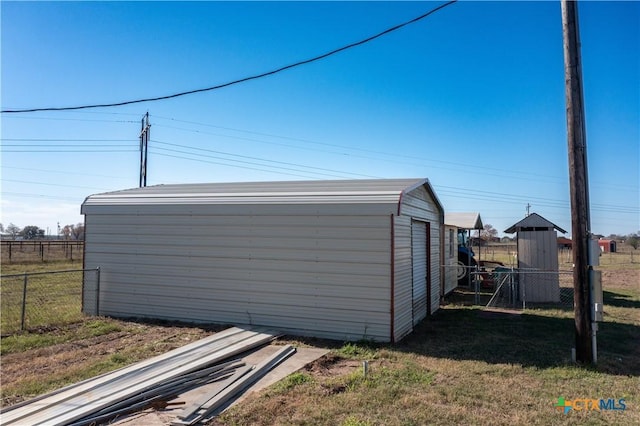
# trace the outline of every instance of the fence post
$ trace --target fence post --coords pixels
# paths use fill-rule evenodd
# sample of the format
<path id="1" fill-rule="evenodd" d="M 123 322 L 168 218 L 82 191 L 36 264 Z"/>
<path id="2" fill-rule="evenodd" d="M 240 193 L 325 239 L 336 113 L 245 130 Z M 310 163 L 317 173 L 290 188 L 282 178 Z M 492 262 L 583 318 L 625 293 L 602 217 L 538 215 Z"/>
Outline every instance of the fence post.
<path id="1" fill-rule="evenodd" d="M 9 247 L 9 254 L 8 252 L 9 258 L 9 262 L 11 262 L 12 258 L 12 244 L 10 241 L 8 245 Z"/>
<path id="2" fill-rule="evenodd" d="M 24 274 L 23 289 L 22 307 L 21 314 L 21 330 L 22 332 L 25 328 L 26 305 L 27 286 L 28 278 L 28 274 L 26 273 Z"/>
<path id="3" fill-rule="evenodd" d="M 100 311 L 99 307 L 100 301 L 100 267 L 97 267 L 96 270 L 96 315 L 100 317 Z"/>

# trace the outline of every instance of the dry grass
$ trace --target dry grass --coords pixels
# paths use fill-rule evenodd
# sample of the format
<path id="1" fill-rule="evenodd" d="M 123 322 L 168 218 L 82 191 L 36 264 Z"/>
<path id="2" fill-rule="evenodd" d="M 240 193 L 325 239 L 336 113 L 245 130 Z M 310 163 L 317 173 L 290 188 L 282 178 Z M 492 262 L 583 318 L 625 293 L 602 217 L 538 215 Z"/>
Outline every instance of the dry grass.
<path id="1" fill-rule="evenodd" d="M 49 262 L 58 262 L 73 261 L 82 263 L 83 247 L 84 241 L 60 240 L 25 240 L 19 241 L 3 240 L 0 245 L 0 259 L 3 265 L 14 264 Z"/>
<path id="2" fill-rule="evenodd" d="M 301 425 L 305 424 L 350 425 L 492 424 L 499 425 L 526 424 L 640 424 L 640 289 L 635 271 L 623 269 L 604 273 L 606 317 L 599 334 L 599 362 L 596 368 L 582 368 L 571 364 L 570 350 L 573 345 L 573 312 L 569 310 L 529 310 L 522 313 L 484 311 L 478 308 L 455 305 L 445 306 L 438 314 L 422 323 L 414 333 L 398 345 L 377 345 L 364 342 L 335 347 L 331 354 L 308 367 L 299 377 L 283 386 L 276 386 L 224 414 L 215 424 L 242 425 Z M 561 413 L 554 407 L 560 396 L 569 400 L 580 398 L 625 398 L 627 411 L 577 412 Z M 360 363 L 362 359 L 370 359 L 370 376 L 364 379 Z"/>
<path id="3" fill-rule="evenodd" d="M 622 264 L 603 269 L 606 313 L 599 335 L 599 365 L 595 368 L 579 368 L 570 362 L 570 349 L 573 345 L 573 320 L 571 310 L 551 309 L 528 310 L 522 313 L 484 311 L 479 308 L 450 304 L 418 326 L 414 333 L 397 345 L 375 344 L 370 342 L 344 343 L 311 339 L 290 339 L 293 344 L 332 348 L 328 355 L 261 393 L 253 396 L 215 420 L 215 424 L 246 425 L 324 424 L 329 425 L 521 424 L 640 424 L 640 291 L 636 264 Z M 2 338 L 2 404 L 11 404 L 35 395 L 169 350 L 209 334 L 211 330 L 167 324 L 149 324 L 101 318 L 87 320 L 74 325 Z M 628 406 L 625 412 L 571 412 L 565 415 L 554 408 L 558 398 L 624 398 Z M 370 374 L 365 378 L 362 372 L 362 360 L 370 360 Z"/>

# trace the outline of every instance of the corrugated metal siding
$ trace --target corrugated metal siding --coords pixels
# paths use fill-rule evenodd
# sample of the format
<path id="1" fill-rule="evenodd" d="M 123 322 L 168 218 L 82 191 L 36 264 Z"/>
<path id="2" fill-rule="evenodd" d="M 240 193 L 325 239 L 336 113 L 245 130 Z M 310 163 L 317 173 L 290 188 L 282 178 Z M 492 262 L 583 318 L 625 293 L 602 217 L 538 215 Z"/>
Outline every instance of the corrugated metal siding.
<path id="1" fill-rule="evenodd" d="M 457 228 L 454 226 L 445 226 L 445 239 L 444 246 L 445 250 L 444 263 L 445 285 L 445 295 L 454 290 L 457 286 L 457 272 L 456 268 L 457 262 L 457 253 L 458 249 L 457 244 Z"/>
<path id="2" fill-rule="evenodd" d="M 412 284 L 412 296 L 413 324 L 414 326 L 426 317 L 427 313 L 427 229 L 426 222 L 412 221 L 411 225 L 412 239 L 411 243 L 412 253 L 412 269 L 413 273 Z"/>
<path id="3" fill-rule="evenodd" d="M 99 282 L 93 274 L 89 274 L 83 273 L 82 305 L 82 312 L 94 315 L 99 315 L 98 296 L 99 286 Z M 87 269 L 86 254 L 86 246 L 94 241 L 93 233 L 89 233 L 85 232 L 85 255 L 83 258 L 83 269 Z M 88 230 L 93 221 L 85 217 L 85 230 Z M 100 264 L 95 264 L 94 268 L 100 266 Z"/>
<path id="4" fill-rule="evenodd" d="M 558 271 L 558 260 L 557 235 L 555 229 L 546 231 L 519 231 L 517 236 L 518 254 L 518 267 L 520 268 L 538 271 Z M 521 296 L 528 302 L 560 302 L 559 278 L 557 274 L 536 274 L 523 272 L 520 276 L 521 287 L 520 285 Z M 527 292 L 523 296 L 522 292 Z"/>
<path id="5" fill-rule="evenodd" d="M 81 208 L 89 223 L 85 263 L 87 267 L 102 266 L 100 310 L 102 314 L 272 326 L 293 334 L 343 339 L 369 338 L 386 341 L 391 338 L 390 286 L 393 280 L 393 336 L 396 341 L 412 331 L 411 282 L 411 217 L 428 222 L 431 228 L 429 273 L 431 278 L 431 311 L 438 309 L 440 294 L 440 228 L 442 221 L 442 208 L 426 179 L 371 180 L 164 185 L 89 196 Z M 394 223 L 394 242 L 390 245 L 390 222 Z M 85 299 L 88 312 L 94 306 Z M 399 215 L 392 222 L 388 216 Z"/>
<path id="6" fill-rule="evenodd" d="M 412 272 L 411 249 L 411 221 L 410 217 L 404 216 L 399 216 L 394 219 L 394 258 L 395 262 L 394 273 L 394 338 L 396 341 L 401 339 L 407 335 L 413 330 L 412 315 Z"/>
<path id="7" fill-rule="evenodd" d="M 322 205 L 306 215 L 292 205 L 249 206 L 235 205 L 156 206 L 137 216 L 138 206 L 129 205 L 94 207 L 98 211 L 115 212 L 119 214 L 87 214 L 90 232 L 87 236 L 85 264 L 87 268 L 102 266 L 100 311 L 103 315 L 132 316 L 270 326 L 294 334 L 343 339 L 361 339 L 390 340 L 389 288 L 390 284 L 390 227 L 388 215 L 369 214 L 368 209 L 355 209 L 354 204 L 339 205 Z M 396 205 L 373 205 L 375 211 L 391 212 Z M 259 214 L 263 207 L 268 207 L 268 214 Z M 87 302 L 86 307 L 90 314 L 92 305 Z"/>
<path id="8" fill-rule="evenodd" d="M 400 210 L 402 215 L 406 215 L 416 219 L 423 220 L 431 224 L 431 239 L 430 250 L 431 256 L 429 264 L 431 279 L 431 307 L 430 312 L 433 313 L 439 309 L 440 301 L 440 286 L 441 278 L 440 255 L 440 231 L 443 221 L 443 213 L 439 207 L 439 202 L 429 194 L 424 186 L 420 186 L 414 190 L 404 195 L 402 199 L 402 204 Z"/>
<path id="9" fill-rule="evenodd" d="M 255 205 L 272 204 L 343 204 L 352 203 L 357 204 L 370 203 L 397 204 L 400 194 L 407 188 L 425 181 L 424 179 L 372 179 L 366 180 L 301 181 L 267 182 L 221 183 L 178 185 L 161 185 L 93 195 L 87 198 L 83 205 L 83 213 L 92 213 L 95 206 L 139 205 L 144 206 L 162 205 L 251 204 Z"/>
<path id="10" fill-rule="evenodd" d="M 411 223 L 412 218 L 430 223 L 430 257 L 429 261 L 431 294 L 430 309 L 432 313 L 439 309 L 441 273 L 440 260 L 440 231 L 443 220 L 443 214 L 439 202 L 432 197 L 423 185 L 403 195 L 400 207 L 400 215 L 394 219 L 394 255 L 395 259 L 394 282 L 394 340 L 399 340 L 411 332 L 413 328 L 412 317 L 412 286 Z"/>

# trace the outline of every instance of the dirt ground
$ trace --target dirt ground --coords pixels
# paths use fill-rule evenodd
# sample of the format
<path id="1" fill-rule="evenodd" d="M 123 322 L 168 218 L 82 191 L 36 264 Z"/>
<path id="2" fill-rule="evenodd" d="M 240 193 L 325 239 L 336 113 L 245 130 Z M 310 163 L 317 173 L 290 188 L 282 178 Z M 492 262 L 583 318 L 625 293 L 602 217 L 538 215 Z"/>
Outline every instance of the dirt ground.
<path id="1" fill-rule="evenodd" d="M 128 363 L 158 355 L 204 337 L 225 327 L 195 327 L 170 324 L 153 324 L 123 321 L 117 321 L 121 329 L 103 335 L 5 355 L 0 360 L 0 380 L 4 389 L 10 388 L 18 383 L 28 381 L 35 382 L 46 382 L 54 373 L 68 378 L 69 383 L 75 382 L 73 375 L 116 355 L 124 355 Z M 321 377 L 339 375 L 361 367 L 360 362 L 342 359 L 334 354 L 330 353 L 304 368 L 307 373 Z M 603 271 L 603 282 L 605 290 L 609 287 L 636 289 L 640 286 L 640 270 L 631 270 Z M 35 395 L 23 395 L 13 396 L 3 395 L 2 406 L 9 406 Z M 68 333 L 70 328 L 82 326 L 77 325 L 45 331 L 50 334 Z"/>
<path id="2" fill-rule="evenodd" d="M 604 270 L 602 273 L 602 277 L 603 289 L 606 290 L 610 287 L 614 287 L 620 289 L 632 289 L 637 290 L 640 286 L 640 269 L 630 270 Z"/>

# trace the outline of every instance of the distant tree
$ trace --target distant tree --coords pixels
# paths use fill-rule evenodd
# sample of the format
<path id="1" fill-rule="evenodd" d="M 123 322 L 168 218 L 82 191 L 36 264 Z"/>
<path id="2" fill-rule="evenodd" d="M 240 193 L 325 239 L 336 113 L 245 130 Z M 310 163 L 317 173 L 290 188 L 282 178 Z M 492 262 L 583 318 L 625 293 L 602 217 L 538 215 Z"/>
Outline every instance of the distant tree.
<path id="1" fill-rule="evenodd" d="M 0 223 L 0 233 L 4 233 L 5 230 L 3 225 L 4 224 Z"/>
<path id="2" fill-rule="evenodd" d="M 640 236 L 637 234 L 631 234 L 627 237 L 626 242 L 627 244 L 634 248 L 634 250 L 638 248 L 640 245 Z"/>
<path id="3" fill-rule="evenodd" d="M 25 239 L 29 239 L 44 238 L 45 234 L 45 231 L 36 226 L 26 226 L 20 231 L 20 235 L 24 237 Z"/>
<path id="4" fill-rule="evenodd" d="M 75 240 L 84 240 L 85 230 L 84 224 L 83 223 L 79 223 L 72 227 L 72 235 Z"/>
<path id="5" fill-rule="evenodd" d="M 20 229 L 19 227 L 12 223 L 10 223 L 6 228 L 6 232 L 14 239 L 19 235 L 21 230 Z"/>
<path id="6" fill-rule="evenodd" d="M 80 223 L 74 225 L 65 225 L 63 229 L 62 228 L 62 233 L 65 239 L 84 240 L 84 224 Z"/>
<path id="7" fill-rule="evenodd" d="M 72 234 L 72 230 L 71 230 L 73 225 L 65 225 L 61 230 L 60 232 L 63 238 L 66 239 L 70 239 Z"/>
<path id="8" fill-rule="evenodd" d="M 480 238 L 486 241 L 490 242 L 497 238 L 498 232 L 491 224 L 486 224 L 485 226 L 484 224 L 484 229 L 480 231 Z"/>

